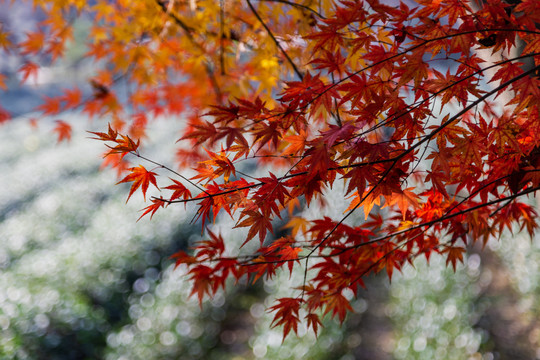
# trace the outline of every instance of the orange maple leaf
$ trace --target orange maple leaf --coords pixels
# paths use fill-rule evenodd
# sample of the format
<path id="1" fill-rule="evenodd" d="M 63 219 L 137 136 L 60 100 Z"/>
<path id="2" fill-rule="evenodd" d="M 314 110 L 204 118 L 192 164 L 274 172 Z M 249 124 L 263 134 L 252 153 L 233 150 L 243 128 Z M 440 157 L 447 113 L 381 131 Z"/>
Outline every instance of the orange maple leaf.
<path id="1" fill-rule="evenodd" d="M 451 263 L 454 271 L 456 271 L 456 265 L 458 261 L 462 263 L 463 263 L 463 255 L 466 251 L 465 249 L 461 247 L 449 246 L 440 252 L 443 253 L 448 253 L 447 257 L 446 264 L 447 265 Z"/>
<path id="2" fill-rule="evenodd" d="M 23 50 L 22 52 L 23 54 L 36 53 L 40 52 L 43 49 L 45 41 L 45 31 L 37 31 L 35 32 L 30 32 L 26 34 L 27 38 L 25 41 L 20 44 L 20 45 Z"/>
<path id="3" fill-rule="evenodd" d="M 64 97 L 63 95 L 61 99 L 65 102 L 65 108 L 67 109 L 74 108 L 80 105 L 81 101 L 82 95 L 81 91 L 76 88 L 71 90 L 67 88 L 64 92 Z"/>
<path id="4" fill-rule="evenodd" d="M 173 190 L 174 191 L 170 198 L 171 201 L 183 197 L 184 200 L 190 198 L 191 198 L 191 193 L 183 184 L 176 180 L 172 179 L 171 179 L 174 183 L 175 184 L 165 187 L 165 189 Z"/>
<path id="5" fill-rule="evenodd" d="M 310 221 L 302 217 L 297 216 L 293 216 L 286 225 L 281 228 L 284 229 L 290 228 L 292 236 L 294 237 L 298 234 L 299 230 L 304 236 L 307 232 L 308 226 L 310 223 Z"/>
<path id="6" fill-rule="evenodd" d="M 18 71 L 21 73 L 21 78 L 22 76 L 21 82 L 23 83 L 27 81 L 30 77 L 33 77 L 36 82 L 37 78 L 37 74 L 40 67 L 36 64 L 32 62 L 28 61 L 20 67 Z"/>
<path id="7" fill-rule="evenodd" d="M 96 138 L 91 138 L 94 139 L 105 141 L 116 141 L 118 134 L 118 132 L 112 129 L 110 124 L 108 124 L 108 133 L 98 132 L 94 132 L 88 131 L 88 132 L 97 136 Z"/>
<path id="8" fill-rule="evenodd" d="M 397 205 L 401 212 L 404 220 L 409 206 L 413 206 L 415 209 L 419 207 L 419 203 L 418 201 L 419 197 L 410 190 L 415 188 L 407 188 L 409 189 L 404 189 L 401 193 L 397 192 L 392 193 L 391 195 L 385 196 L 386 203 L 383 208 L 388 206 Z"/>
<path id="9" fill-rule="evenodd" d="M 288 268 L 290 272 L 291 276 L 292 275 L 293 265 L 294 267 L 294 262 L 298 262 L 298 255 L 303 249 L 298 247 L 286 246 L 284 247 L 278 251 L 278 255 L 280 255 L 280 261 L 287 262 Z"/>
<path id="10" fill-rule="evenodd" d="M 335 294 L 325 295 L 324 300 L 326 305 L 325 314 L 332 312 L 332 317 L 338 316 L 341 323 L 345 320 L 346 314 L 348 311 L 352 312 L 353 310 L 348 300 L 340 293 L 333 293 Z"/>
<path id="11" fill-rule="evenodd" d="M 100 169 L 106 168 L 110 166 L 112 169 L 116 169 L 118 179 L 124 172 L 129 170 L 129 164 L 124 158 L 122 154 L 109 154 L 108 152 L 103 155 L 104 159 L 101 164 Z"/>
<path id="12" fill-rule="evenodd" d="M 159 208 L 164 207 L 165 203 L 166 204 L 163 200 L 163 198 L 155 198 L 151 200 L 152 204 L 143 209 L 142 208 L 143 214 L 139 217 L 138 221 L 143 217 L 149 213 L 150 213 L 150 220 Z"/>
<path id="13" fill-rule="evenodd" d="M 64 121 L 60 120 L 56 120 L 56 127 L 52 130 L 57 133 L 57 142 L 68 141 L 71 139 L 72 132 L 72 128 L 69 124 Z"/>
<path id="14" fill-rule="evenodd" d="M 302 154 L 306 145 L 307 135 L 305 131 L 302 128 L 298 135 L 292 135 L 284 137 L 284 141 L 289 145 L 282 153 L 283 156 L 288 156 Z"/>
<path id="15" fill-rule="evenodd" d="M 157 175 L 156 173 L 147 171 L 141 164 L 137 167 L 130 168 L 131 174 L 128 175 L 123 179 L 116 184 L 127 182 L 133 182 L 128 197 L 126 201 L 127 202 L 133 193 L 140 187 L 141 187 L 143 194 L 144 199 L 146 200 L 145 196 L 150 183 L 151 183 L 158 189 L 155 176 Z"/>
<path id="16" fill-rule="evenodd" d="M 128 153 L 132 152 L 136 152 L 139 146 L 139 140 L 136 141 L 138 142 L 133 141 L 129 136 L 125 135 L 120 135 L 119 139 L 115 140 L 117 144 L 116 146 L 108 146 L 111 150 L 107 153 L 110 154 L 120 154 L 125 155 Z"/>
<path id="17" fill-rule="evenodd" d="M 44 96 L 43 99 L 44 99 L 44 103 L 37 107 L 37 110 L 39 110 L 43 112 L 43 114 L 56 114 L 60 112 L 62 108 L 61 101 L 61 99 L 57 97 L 50 97 Z"/>
<path id="18" fill-rule="evenodd" d="M 365 219 L 367 219 L 374 205 L 380 206 L 380 196 L 372 193 L 364 199 L 361 204 L 364 208 Z M 361 201 L 364 196 L 363 193 L 361 196 L 357 191 L 347 198 L 353 198 L 348 208 L 343 212 L 345 213 L 359 206 Z"/>

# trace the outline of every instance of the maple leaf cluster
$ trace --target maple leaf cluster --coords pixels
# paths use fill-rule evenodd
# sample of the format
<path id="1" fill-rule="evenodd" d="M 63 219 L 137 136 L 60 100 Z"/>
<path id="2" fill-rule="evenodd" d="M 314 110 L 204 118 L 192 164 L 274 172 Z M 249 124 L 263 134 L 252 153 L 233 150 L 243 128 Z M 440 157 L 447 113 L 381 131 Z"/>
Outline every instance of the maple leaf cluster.
<path id="1" fill-rule="evenodd" d="M 93 93 L 85 100 L 78 89 L 67 89 L 60 97 L 48 98 L 40 108 L 47 115 L 78 108 L 89 115 L 112 119 L 107 133 L 92 133 L 110 146 L 105 160 L 127 175 L 120 181 L 133 183 L 127 199 L 140 190 L 145 198 L 150 184 L 162 193 L 144 210 L 142 217 L 174 204 L 197 202 L 196 218 L 204 227 L 224 211 L 236 220 L 236 228 L 247 228 L 245 243 L 259 241 L 257 251 L 242 256 L 239 249 L 228 249 L 221 235 L 206 231 L 210 238 L 195 245 L 191 254 L 180 252 L 173 256 L 178 266 L 187 266 L 198 301 L 224 287 L 228 278 L 253 282 L 302 265 L 306 275 L 296 294 L 278 300 L 271 308 L 275 313 L 274 325 L 283 327 L 284 335 L 296 331 L 301 320 L 316 332 L 325 314 L 344 320 L 351 307 L 345 293 L 364 286 L 363 277 L 383 271 L 390 276 L 417 256 L 443 255 L 454 269 L 463 258 L 466 245 L 479 240 L 484 242 L 516 227 L 535 233 L 537 213 L 524 199 L 540 189 L 540 120 L 539 116 L 540 94 L 540 8 L 535 0 L 511 1 L 491 0 L 480 3 L 452 0 L 397 1 L 392 6 L 378 0 L 264 1 L 95 1 L 92 5 L 76 0 L 45 0 L 33 2 L 45 15 L 43 26 L 19 42 L 10 38 L 9 29 L 0 28 L 0 49 L 19 53 L 25 60 L 19 71 L 24 82 L 39 69 L 36 58 L 59 58 L 71 33 L 71 24 L 57 14 L 89 14 L 96 20 L 89 34 L 87 57 L 108 64 L 89 81 Z M 178 148 L 178 171 L 141 156 L 139 147 L 149 121 L 159 115 L 180 115 L 188 122 Z M 344 184 L 347 208 L 340 218 L 325 216 L 309 220 L 294 211 L 301 205 L 320 206 L 336 181 Z M 274 229 L 274 218 L 288 217 L 290 234 L 268 243 L 264 241 Z M 266 176 L 256 177 L 241 172 L 241 162 L 247 159 L 272 168 Z M 156 165 L 155 169 L 125 165 L 126 153 Z M 121 101 L 114 83 L 122 77 L 131 87 L 127 99 Z M 58 121 L 58 140 L 70 139 L 69 124 Z M 191 179 L 181 174 L 185 166 L 197 173 Z M 351 221 L 353 214 L 362 211 L 364 216 Z"/>

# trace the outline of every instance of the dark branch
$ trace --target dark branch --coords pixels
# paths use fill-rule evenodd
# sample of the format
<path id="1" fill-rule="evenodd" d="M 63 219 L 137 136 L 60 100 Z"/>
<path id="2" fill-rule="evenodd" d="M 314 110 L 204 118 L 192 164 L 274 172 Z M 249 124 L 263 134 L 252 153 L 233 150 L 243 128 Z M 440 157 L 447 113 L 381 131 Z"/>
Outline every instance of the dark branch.
<path id="1" fill-rule="evenodd" d="M 266 24 L 262 19 L 259 14 L 253 6 L 250 0 L 247 0 L 248 5 L 253 14 L 255 15 L 257 19 L 263 26 L 276 45 L 285 57 L 289 63 L 293 68 L 293 69 L 297 76 L 301 79 L 303 79 L 303 75 L 292 60 L 288 54 L 281 45 L 272 32 Z"/>
<path id="2" fill-rule="evenodd" d="M 193 35 L 194 30 L 185 24 L 179 17 L 172 13 L 168 11 L 165 3 L 159 0 L 155 0 L 157 4 L 163 12 L 173 20 L 185 33 L 188 38 L 192 43 L 195 46 L 204 53 L 206 53 L 205 49 L 195 39 Z M 218 103 L 222 103 L 223 94 L 222 94 L 213 69 L 209 62 L 204 63 L 205 70 L 208 76 L 213 88 Z"/>

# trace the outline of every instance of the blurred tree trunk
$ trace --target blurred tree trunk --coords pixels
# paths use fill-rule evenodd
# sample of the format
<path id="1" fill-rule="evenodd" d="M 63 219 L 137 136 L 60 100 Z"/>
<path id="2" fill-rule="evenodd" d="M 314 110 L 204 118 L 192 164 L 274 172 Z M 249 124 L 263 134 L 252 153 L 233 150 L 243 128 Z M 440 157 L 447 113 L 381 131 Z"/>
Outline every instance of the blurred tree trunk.
<path id="1" fill-rule="evenodd" d="M 393 358 L 392 353 L 394 349 L 393 332 L 393 327 L 391 319 L 387 315 L 386 309 L 389 299 L 389 284 L 386 275 L 382 273 L 376 276 L 372 276 L 365 280 L 367 289 L 359 292 L 358 296 L 361 302 L 366 301 L 363 304 L 363 312 L 352 314 L 346 323 L 346 328 L 344 340 L 345 345 L 351 348 L 351 352 L 356 360 L 389 360 Z"/>
<path id="2" fill-rule="evenodd" d="M 522 296 L 514 287 L 510 279 L 510 272 L 497 254 L 487 248 L 484 249 L 475 249 L 481 257 L 481 269 L 480 282 L 483 286 L 478 301 L 477 305 L 481 311 L 481 316 L 478 321 L 477 327 L 484 330 L 489 337 L 483 345 L 483 352 L 491 351 L 496 359 L 528 360 L 537 358 L 537 350 L 540 345 L 540 321 L 523 306 Z"/>

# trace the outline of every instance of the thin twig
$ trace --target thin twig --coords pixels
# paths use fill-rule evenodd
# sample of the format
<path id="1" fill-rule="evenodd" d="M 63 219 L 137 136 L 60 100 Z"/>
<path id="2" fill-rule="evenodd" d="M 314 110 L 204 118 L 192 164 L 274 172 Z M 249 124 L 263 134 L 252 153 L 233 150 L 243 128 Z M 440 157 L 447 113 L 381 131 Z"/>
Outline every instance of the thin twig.
<path id="1" fill-rule="evenodd" d="M 289 5 L 293 7 L 304 9 L 313 13 L 317 16 L 322 19 L 327 19 L 322 14 L 311 8 L 305 5 L 292 2 L 293 1 L 279 0 L 257 0 L 263 2 L 263 1 L 268 2 L 274 2 L 281 3 Z"/>
<path id="2" fill-rule="evenodd" d="M 220 61 L 221 75 L 225 75 L 224 53 L 224 40 L 225 36 L 224 27 L 224 0 L 220 0 L 220 35 L 219 33 L 220 39 Z"/>
<path id="3" fill-rule="evenodd" d="M 303 79 L 303 75 L 292 60 L 288 54 L 281 45 L 272 32 L 266 24 L 262 19 L 252 4 L 250 0 L 246 0 L 249 7 L 252 12 L 265 29 L 276 45 L 285 57 L 289 63 L 293 68 L 293 69 L 297 76 L 301 79 Z"/>
<path id="4" fill-rule="evenodd" d="M 190 42 L 205 54 L 206 52 L 203 46 L 196 41 L 193 35 L 193 29 L 188 26 L 177 16 L 175 14 L 168 11 L 165 3 L 159 0 L 155 0 L 157 5 L 161 8 L 164 13 L 172 19 L 173 19 L 175 23 L 183 29 Z M 223 95 L 220 88 L 214 72 L 209 62 L 204 62 L 205 70 L 208 76 L 211 83 L 217 99 L 217 103 L 222 103 Z"/>
<path id="5" fill-rule="evenodd" d="M 203 192 L 211 196 L 206 190 L 202 188 L 192 181 L 176 171 L 164 165 L 152 160 L 145 157 L 136 152 L 130 152 L 131 154 L 135 156 L 151 163 L 172 173 L 186 181 L 190 184 L 195 187 L 202 192 Z M 158 198 L 153 197 L 152 198 L 156 199 Z"/>

